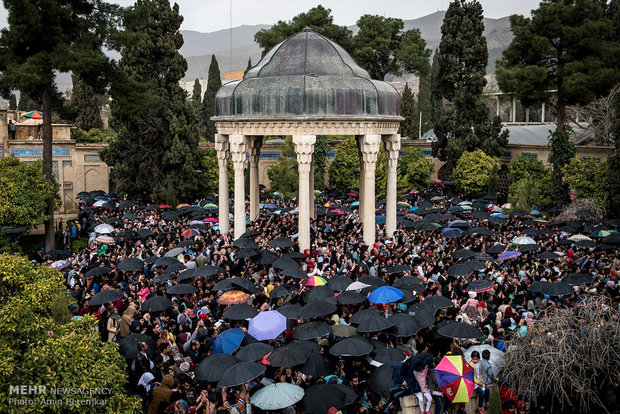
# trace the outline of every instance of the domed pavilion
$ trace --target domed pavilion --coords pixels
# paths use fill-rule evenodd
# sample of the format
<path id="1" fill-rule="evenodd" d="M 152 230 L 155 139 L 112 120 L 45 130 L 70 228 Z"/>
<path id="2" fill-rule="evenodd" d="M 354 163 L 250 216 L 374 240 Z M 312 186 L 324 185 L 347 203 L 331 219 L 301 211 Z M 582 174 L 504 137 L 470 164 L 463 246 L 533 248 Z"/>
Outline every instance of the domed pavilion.
<path id="1" fill-rule="evenodd" d="M 386 233 L 390 237 L 396 229 L 396 171 L 400 145 L 399 126 L 403 118 L 399 116 L 400 96 L 394 87 L 385 82 L 371 79 L 368 73 L 357 65 L 351 57 L 342 47 L 321 35 L 307 28 L 301 32 L 291 36 L 268 52 L 258 64 L 247 72 L 243 80 L 227 83 L 218 90 L 215 100 L 215 116 L 211 119 L 216 123 L 217 133 L 215 139 L 219 168 L 219 224 L 221 233 L 229 233 L 228 161 L 232 155 L 234 169 L 234 237 L 239 238 L 246 230 L 244 172 L 249 160 L 250 178 L 250 220 L 255 220 L 259 213 L 258 163 L 263 137 L 267 135 L 292 135 L 298 162 L 299 176 L 299 246 L 302 251 L 312 247 L 310 236 L 310 221 L 314 216 L 314 173 L 313 169 L 314 147 L 317 135 L 353 135 L 357 138 L 360 160 L 360 215 L 363 225 L 363 240 L 370 247 L 375 241 L 375 172 L 380 143 L 384 141 L 388 163 L 386 207 Z"/>

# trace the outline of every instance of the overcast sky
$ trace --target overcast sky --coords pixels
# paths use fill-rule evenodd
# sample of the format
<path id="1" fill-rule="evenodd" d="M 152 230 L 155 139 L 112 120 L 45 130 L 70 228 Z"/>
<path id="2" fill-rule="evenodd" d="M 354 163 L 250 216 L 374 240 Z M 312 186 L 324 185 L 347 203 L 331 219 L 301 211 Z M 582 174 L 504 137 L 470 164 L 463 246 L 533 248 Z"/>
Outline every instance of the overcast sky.
<path id="1" fill-rule="evenodd" d="M 232 27 L 241 25 L 272 24 L 280 20 L 288 21 L 293 17 L 319 4 L 331 9 L 336 25 L 353 25 L 362 14 L 374 14 L 400 18 L 406 20 L 421 17 L 448 8 L 449 0 L 276 0 L 178 0 L 180 11 L 184 18 L 182 29 L 209 32 L 230 28 L 230 6 L 232 2 Z M 515 14 L 529 15 L 531 10 L 538 7 L 539 0 L 479 0 L 483 5 L 485 17 L 497 18 Z M 0 26 L 6 27 L 7 11 L 0 5 Z M 132 5 L 135 0 L 109 0 L 110 2 L 126 6 Z"/>

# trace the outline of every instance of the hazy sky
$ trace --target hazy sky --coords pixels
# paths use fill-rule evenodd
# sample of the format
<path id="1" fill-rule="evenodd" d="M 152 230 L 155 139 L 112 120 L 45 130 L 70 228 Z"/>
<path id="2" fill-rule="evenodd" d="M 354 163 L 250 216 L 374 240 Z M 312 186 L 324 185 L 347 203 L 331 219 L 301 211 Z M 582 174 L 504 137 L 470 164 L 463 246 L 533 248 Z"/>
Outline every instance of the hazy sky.
<path id="1" fill-rule="evenodd" d="M 178 0 L 180 11 L 184 18 L 182 29 L 209 32 L 230 28 L 230 6 L 232 2 L 232 26 L 263 24 L 272 24 L 280 20 L 288 21 L 293 17 L 319 4 L 331 9 L 336 25 L 353 25 L 362 14 L 374 14 L 400 18 L 404 20 L 418 18 L 448 8 L 449 0 L 276 0 Z M 539 4 L 539 0 L 481 0 L 486 18 L 496 18 L 514 14 L 528 15 Z M 7 11 L 0 5 L 0 26 L 6 26 Z M 126 6 L 132 5 L 135 0 L 109 0 L 110 2 Z"/>

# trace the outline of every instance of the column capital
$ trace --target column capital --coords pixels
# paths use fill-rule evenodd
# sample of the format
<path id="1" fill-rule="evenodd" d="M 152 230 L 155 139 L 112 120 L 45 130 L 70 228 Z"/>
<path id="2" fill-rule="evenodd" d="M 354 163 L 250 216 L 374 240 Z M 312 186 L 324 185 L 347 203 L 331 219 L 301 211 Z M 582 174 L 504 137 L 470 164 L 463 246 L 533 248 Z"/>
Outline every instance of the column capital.
<path id="1" fill-rule="evenodd" d="M 230 154 L 230 146 L 228 136 L 220 134 L 215 134 L 215 140 L 214 144 L 216 151 L 218 159 L 228 159 Z"/>
<path id="2" fill-rule="evenodd" d="M 377 156 L 380 148 L 381 140 L 381 135 L 367 135 L 362 135 L 358 137 L 359 148 L 360 154 L 360 160 L 363 165 L 363 167 L 366 171 L 370 171 L 365 164 L 369 163 L 373 164 L 373 170 L 377 160 Z"/>
<path id="3" fill-rule="evenodd" d="M 295 151 L 297 155 L 297 160 L 300 168 L 302 164 L 308 164 L 308 167 L 312 162 L 312 158 L 314 151 L 314 146 L 316 142 L 316 135 L 293 135 L 292 139 L 295 146 Z"/>
<path id="4" fill-rule="evenodd" d="M 260 150 L 262 145 L 262 141 L 263 137 L 261 136 L 248 136 L 247 139 L 247 149 L 249 153 L 250 162 L 253 163 L 258 162 L 260 154 Z"/>
<path id="5" fill-rule="evenodd" d="M 386 153 L 387 154 L 390 152 L 399 152 L 401 148 L 400 134 L 395 134 L 391 135 L 385 136 L 385 139 L 383 141 L 385 145 Z"/>
<path id="6" fill-rule="evenodd" d="M 229 135 L 230 150 L 232 157 L 236 169 L 238 164 L 243 168 L 245 167 L 246 159 L 247 144 L 248 138 L 244 135 Z"/>

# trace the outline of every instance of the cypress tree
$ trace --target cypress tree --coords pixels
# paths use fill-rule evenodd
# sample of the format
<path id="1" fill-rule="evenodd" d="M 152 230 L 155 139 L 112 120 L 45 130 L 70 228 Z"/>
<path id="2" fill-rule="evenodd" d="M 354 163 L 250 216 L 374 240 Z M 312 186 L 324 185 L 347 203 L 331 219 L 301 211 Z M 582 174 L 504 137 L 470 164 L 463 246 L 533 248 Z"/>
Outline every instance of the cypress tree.
<path id="1" fill-rule="evenodd" d="M 450 5 L 445 15 L 441 29 L 442 35 L 439 47 L 437 85 L 438 96 L 448 101 L 449 105 L 443 112 L 438 122 L 434 123 L 438 141 L 433 143 L 433 155 L 446 162 L 446 171 L 451 172 L 463 152 L 471 152 L 480 149 L 490 156 L 502 155 L 502 147 L 508 143 L 508 131 L 501 132 L 501 122 L 498 117 L 490 121 L 486 106 L 481 98 L 486 81 L 484 77 L 488 58 L 486 39 L 483 35 L 484 27 L 482 6 L 476 1 L 455 0 Z"/>
<path id="2" fill-rule="evenodd" d="M 443 106 L 442 105 L 442 99 L 439 91 L 438 84 L 439 67 L 438 58 L 438 49 L 435 49 L 432 61 L 431 71 L 430 86 L 431 124 L 434 127 L 437 123 L 441 115 Z"/>
<path id="3" fill-rule="evenodd" d="M 431 82 L 430 75 L 420 77 L 420 81 L 417 104 L 416 119 L 418 123 L 422 120 L 421 133 L 424 134 L 433 127 L 431 116 Z"/>
<path id="4" fill-rule="evenodd" d="M 218 63 L 215 55 L 212 55 L 211 64 L 210 62 L 207 84 L 202 104 L 202 120 L 205 127 L 205 134 L 207 141 L 213 142 L 217 132 L 214 122 L 209 119 L 215 115 L 215 96 L 217 91 L 221 86 L 221 75 Z"/>
<path id="5" fill-rule="evenodd" d="M 187 94 L 178 84 L 187 69 L 187 62 L 179 52 L 184 40 L 179 30 L 183 19 L 180 15 L 178 5 L 171 7 L 168 0 L 139 0 L 123 15 L 124 26 L 122 56 L 119 62 L 120 74 L 112 85 L 111 122 L 118 136 L 102 154 L 104 161 L 113 168 L 111 174 L 119 193 L 124 193 L 133 198 L 152 199 L 173 205 L 182 200 L 188 201 L 199 195 L 198 169 L 201 161 L 201 152 L 198 146 L 198 134 L 195 127 L 195 114 L 191 103 L 186 98 Z"/>
<path id="6" fill-rule="evenodd" d="M 27 94 L 22 92 L 20 93 L 20 97 L 18 105 L 18 109 L 21 111 L 41 110 L 41 104 L 40 100 L 35 100 Z"/>
<path id="7" fill-rule="evenodd" d="M 202 88 L 199 79 L 195 79 L 192 92 L 191 101 L 192 107 L 195 113 L 195 127 L 201 137 L 204 135 L 204 129 L 200 117 L 202 106 Z"/>
<path id="8" fill-rule="evenodd" d="M 11 93 L 9 97 L 9 109 L 13 110 L 17 109 L 17 101 L 16 97 L 14 93 Z"/>
<path id="9" fill-rule="evenodd" d="M 570 199 L 568 186 L 563 181 L 563 169 L 575 155 L 575 147 L 570 138 L 569 133 L 572 132 L 569 126 L 560 131 L 554 132 L 550 137 L 551 150 L 549 154 L 549 161 L 552 166 L 552 189 L 553 201 L 557 204 L 564 204 L 568 203 Z"/>
<path id="10" fill-rule="evenodd" d="M 401 136 L 413 139 L 418 138 L 418 132 L 416 116 L 416 104 L 414 95 L 411 89 L 406 82 L 406 84 L 401 96 L 401 104 L 400 115 L 405 119 L 400 125 L 400 132 Z"/>
<path id="11" fill-rule="evenodd" d="M 88 131 L 94 128 L 103 129 L 103 124 L 100 113 L 101 109 L 99 96 L 95 93 L 94 89 L 83 81 L 80 76 L 73 74 L 72 77 L 73 88 L 70 100 L 68 104 L 68 111 L 69 117 L 75 127 Z"/>
<path id="12" fill-rule="evenodd" d="M 252 64 L 251 58 L 249 58 L 248 61 L 247 67 L 245 71 L 246 74 L 250 69 L 251 69 L 253 65 Z"/>

